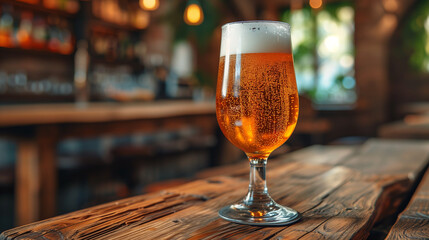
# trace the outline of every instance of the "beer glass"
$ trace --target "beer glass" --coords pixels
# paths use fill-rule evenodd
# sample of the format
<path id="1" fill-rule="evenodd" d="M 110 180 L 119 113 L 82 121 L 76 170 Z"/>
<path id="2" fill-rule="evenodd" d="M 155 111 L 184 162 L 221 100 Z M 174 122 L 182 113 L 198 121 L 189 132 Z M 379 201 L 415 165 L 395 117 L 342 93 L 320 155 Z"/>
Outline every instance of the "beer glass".
<path id="1" fill-rule="evenodd" d="M 228 23 L 222 27 L 222 35 L 219 68 L 216 95 L 216 114 L 219 125 L 223 133 L 229 141 L 246 153 L 250 162 L 250 180 L 248 193 L 242 201 L 223 208 L 219 211 L 219 216 L 228 221 L 242 224 L 267 226 L 286 225 L 297 221 L 301 218 L 298 212 L 290 208 L 279 205 L 270 196 L 267 189 L 265 171 L 267 159 L 271 152 L 283 144 L 291 135 L 296 125 L 298 116 L 298 96 L 291 50 L 290 27 L 288 23 L 272 21 L 246 21 Z"/>

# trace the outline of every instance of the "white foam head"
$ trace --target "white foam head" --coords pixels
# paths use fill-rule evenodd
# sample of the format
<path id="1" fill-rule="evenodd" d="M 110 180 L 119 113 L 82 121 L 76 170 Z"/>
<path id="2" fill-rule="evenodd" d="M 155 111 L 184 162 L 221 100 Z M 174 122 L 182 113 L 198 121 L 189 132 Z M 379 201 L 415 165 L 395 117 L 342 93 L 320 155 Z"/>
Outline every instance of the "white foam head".
<path id="1" fill-rule="evenodd" d="M 222 36 L 220 57 L 233 54 L 254 53 L 265 53 L 276 52 L 291 53 L 291 46 L 290 27 L 288 23 L 273 21 L 245 21 L 241 22 L 234 22 L 226 24 L 222 27 Z"/>

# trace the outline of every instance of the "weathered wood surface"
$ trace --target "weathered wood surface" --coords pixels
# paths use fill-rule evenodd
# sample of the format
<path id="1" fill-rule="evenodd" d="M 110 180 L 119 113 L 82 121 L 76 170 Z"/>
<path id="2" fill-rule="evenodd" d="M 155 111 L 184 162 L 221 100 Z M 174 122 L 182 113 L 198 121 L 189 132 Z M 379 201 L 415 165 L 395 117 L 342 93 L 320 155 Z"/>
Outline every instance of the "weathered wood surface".
<path id="1" fill-rule="evenodd" d="M 394 225 L 389 234 L 387 238 L 388 240 L 401 239 L 429 239 L 429 170 L 425 175 L 422 181 L 419 185 L 410 202 L 407 207 L 400 215 L 397 221 Z"/>
<path id="2" fill-rule="evenodd" d="M 254 227 L 230 223 L 219 218 L 217 214 L 218 209 L 242 198 L 247 191 L 248 179 L 247 166 L 243 164 L 235 169 L 224 169 L 224 175 L 200 180 L 153 194 L 139 196 L 90 208 L 6 231 L 1 234 L 0 239 L 326 239 L 366 239 L 373 225 L 396 209 L 415 183 L 417 178 L 427 166 L 429 155 L 429 141 L 370 140 L 360 147 L 316 146 L 300 151 L 285 155 L 269 163 L 267 176 L 270 193 L 278 203 L 292 207 L 302 213 L 303 219 L 298 223 L 284 227 Z"/>

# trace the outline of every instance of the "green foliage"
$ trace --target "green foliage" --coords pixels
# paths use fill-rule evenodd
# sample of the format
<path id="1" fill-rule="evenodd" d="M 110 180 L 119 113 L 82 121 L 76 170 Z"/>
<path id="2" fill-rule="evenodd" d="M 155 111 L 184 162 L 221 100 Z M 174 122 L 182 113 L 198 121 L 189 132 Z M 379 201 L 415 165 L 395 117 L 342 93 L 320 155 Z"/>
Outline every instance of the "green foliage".
<path id="1" fill-rule="evenodd" d="M 351 2 L 349 1 L 343 1 L 339 2 L 333 2 L 327 5 L 322 9 L 327 13 L 334 19 L 338 22 L 342 20 L 339 19 L 338 13 L 338 10 L 343 7 L 350 6 L 351 6 Z"/>
<path id="2" fill-rule="evenodd" d="M 319 64 L 327 59 L 322 59 L 318 55 L 318 47 L 322 44 L 326 36 L 322 33 L 323 29 L 319 28 L 318 24 L 324 24 L 320 21 L 322 16 L 318 14 L 324 14 L 324 20 L 327 17 L 338 23 L 341 23 L 340 10 L 345 7 L 352 7 L 353 5 L 352 1 L 341 1 L 326 4 L 320 9 L 315 10 L 307 6 L 300 9 L 293 13 L 288 9 L 283 12 L 281 20 L 292 24 L 292 36 L 305 36 L 296 38 L 297 42 L 292 41 L 293 47 L 293 52 L 296 72 L 299 72 L 308 76 L 312 74 L 314 79 L 314 84 L 312 85 L 307 82 L 305 86 L 300 89 L 300 93 L 308 95 L 316 102 L 328 102 L 330 97 L 335 94 L 335 91 L 346 92 L 352 92 L 355 90 L 345 89 L 343 86 L 343 82 L 346 76 L 353 74 L 339 72 L 332 80 L 334 86 L 330 89 L 319 88 L 319 81 L 321 74 L 324 74 Z M 350 49 L 346 50 L 348 54 L 354 56 L 354 49 L 352 46 Z M 343 44 L 353 44 L 348 42 Z M 299 31 L 295 29 L 299 27 Z"/>
<path id="3" fill-rule="evenodd" d="M 410 64 L 415 70 L 420 71 L 429 71 L 425 66 L 425 62 L 429 62 L 429 54 L 426 50 L 426 46 L 429 41 L 429 34 L 427 30 L 425 30 L 425 21 L 429 14 L 429 1 L 425 0 L 421 0 L 416 3 L 414 10 L 415 9 L 407 19 L 403 28 L 402 27 L 401 36 L 404 42 L 402 51 L 407 55 L 411 52 L 410 60 Z"/>
<path id="4" fill-rule="evenodd" d="M 197 2 L 194 0 L 188 1 L 181 1 L 177 4 L 177 8 L 173 8 L 168 15 L 166 19 L 169 19 L 169 22 L 175 32 L 174 41 L 176 42 L 191 39 L 195 40 L 197 44 L 200 51 L 204 51 L 212 36 L 214 31 L 219 24 L 219 14 L 217 8 L 215 8 L 211 2 L 207 0 L 201 0 Z M 193 3 L 197 3 L 201 6 L 204 16 L 204 20 L 200 25 L 194 26 L 187 25 L 184 21 L 184 13 L 187 6 Z"/>
<path id="5" fill-rule="evenodd" d="M 309 40 L 311 41 L 304 42 L 304 43 L 299 45 L 296 47 L 294 47 L 294 60 L 297 62 L 299 62 L 307 56 L 311 54 L 312 54 L 315 45 L 315 41 L 313 40 Z M 315 39 L 313 38 L 308 38 L 311 39 Z"/>
<path id="6" fill-rule="evenodd" d="M 212 4 L 210 0 L 182 0 L 178 1 L 174 1 L 175 6 L 171 10 L 163 19 L 169 24 L 174 32 L 174 42 L 176 43 L 182 41 L 190 41 L 196 43 L 197 49 L 200 53 L 204 53 L 206 51 L 215 30 L 220 25 L 220 15 L 218 9 Z M 186 7 L 192 3 L 196 3 L 201 6 L 204 17 L 203 21 L 200 25 L 194 26 L 187 25 L 184 20 L 184 14 Z M 215 86 L 215 81 L 211 75 L 198 69 L 193 75 L 199 86 L 208 86 L 212 87 Z"/>
<path id="7" fill-rule="evenodd" d="M 294 59 L 295 62 L 300 62 L 305 61 L 306 56 L 312 55 L 317 43 L 316 38 L 313 34 L 315 32 L 312 30 L 315 26 L 314 21 L 309 21 L 314 17 L 312 14 L 311 9 L 308 7 L 300 10 L 305 17 L 305 19 L 309 19 L 304 24 L 307 29 L 309 30 L 310 34 L 305 40 L 298 45 L 294 45 L 293 47 Z M 292 15 L 290 10 L 286 10 L 283 14 L 281 19 L 285 22 L 292 23 L 292 18 L 291 20 Z"/>

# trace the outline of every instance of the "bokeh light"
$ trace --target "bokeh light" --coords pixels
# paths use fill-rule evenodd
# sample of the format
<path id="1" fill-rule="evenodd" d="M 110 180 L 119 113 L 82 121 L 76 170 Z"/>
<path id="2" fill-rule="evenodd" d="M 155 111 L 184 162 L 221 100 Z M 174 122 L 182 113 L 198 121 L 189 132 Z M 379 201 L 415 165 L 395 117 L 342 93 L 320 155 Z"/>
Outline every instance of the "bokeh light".
<path id="1" fill-rule="evenodd" d="M 190 4 L 186 9 L 184 14 L 184 18 L 185 22 L 189 25 L 199 25 L 203 22 L 204 16 L 203 12 L 201 8 L 198 4 Z"/>
<path id="2" fill-rule="evenodd" d="M 310 7 L 314 9 L 317 9 L 321 7 L 322 5 L 322 0 L 310 0 L 309 3 Z"/>
<path id="3" fill-rule="evenodd" d="M 140 0 L 139 3 L 140 3 L 140 7 L 145 10 L 152 11 L 156 10 L 157 8 L 158 10 L 159 4 L 159 0 Z"/>

